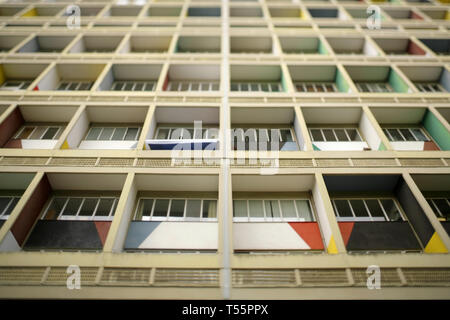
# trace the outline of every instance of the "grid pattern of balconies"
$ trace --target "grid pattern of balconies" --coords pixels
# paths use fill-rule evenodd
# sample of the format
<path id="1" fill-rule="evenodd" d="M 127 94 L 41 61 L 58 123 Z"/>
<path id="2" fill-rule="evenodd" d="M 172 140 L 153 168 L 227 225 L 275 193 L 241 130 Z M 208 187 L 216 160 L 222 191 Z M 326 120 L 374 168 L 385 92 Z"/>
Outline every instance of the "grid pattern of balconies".
<path id="1" fill-rule="evenodd" d="M 202 298 L 249 298 L 256 292 L 273 299 L 270 288 L 278 288 L 281 296 L 298 297 L 310 287 L 342 288 L 348 295 L 371 298 L 371 292 L 360 292 L 362 270 L 368 257 L 382 268 L 385 289 L 395 298 L 408 289 L 418 296 L 441 298 L 449 284 L 450 108 L 449 3 L 436 1 L 284 1 L 82 0 L 64 2 L 28 1 L 0 2 L 0 286 L 39 283 L 61 286 L 61 260 L 82 255 L 85 289 L 111 285 L 111 296 L 120 297 L 120 286 L 148 287 L 154 297 L 181 298 L 174 293 L 159 291 L 160 287 L 180 287 Z M 373 3 L 381 7 L 381 30 L 368 29 L 366 8 Z M 81 28 L 68 28 L 66 6 L 73 3 L 81 8 Z M 264 153 L 276 141 L 276 155 Z M 43 291 L 54 298 L 59 289 Z M 331 289 L 324 294 L 336 297 Z M 298 286 L 298 294 L 288 290 Z M 24 297 L 36 295 L 32 289 Z M 181 145 L 180 153 L 172 152 Z"/>

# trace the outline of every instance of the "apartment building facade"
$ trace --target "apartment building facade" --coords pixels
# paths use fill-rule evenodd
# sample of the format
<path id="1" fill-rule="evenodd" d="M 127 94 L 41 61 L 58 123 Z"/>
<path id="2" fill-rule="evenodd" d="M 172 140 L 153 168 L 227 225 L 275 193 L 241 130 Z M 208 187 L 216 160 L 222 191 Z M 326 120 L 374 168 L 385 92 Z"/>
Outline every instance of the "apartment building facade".
<path id="1" fill-rule="evenodd" d="M 450 22 L 448 1 L 240 0 L 114 0 L 40 1 L 1 1 L 0 10 L 0 298 L 246 299 L 450 299 Z M 381 290 L 367 288 L 368 266 L 380 268 Z M 68 290 L 67 281 L 75 267 L 81 273 L 81 289 Z M 367 8 L 379 11 L 379 29 L 368 18 Z"/>

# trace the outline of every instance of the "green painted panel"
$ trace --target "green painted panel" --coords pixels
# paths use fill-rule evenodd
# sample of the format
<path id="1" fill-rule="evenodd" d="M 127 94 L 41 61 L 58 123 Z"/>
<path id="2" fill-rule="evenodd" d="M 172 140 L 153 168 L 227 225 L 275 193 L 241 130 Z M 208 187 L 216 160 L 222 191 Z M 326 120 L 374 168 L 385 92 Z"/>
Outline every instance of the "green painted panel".
<path id="1" fill-rule="evenodd" d="M 399 76 L 397 72 L 396 72 L 392 69 L 390 69 L 389 74 L 388 81 L 390 85 L 391 85 L 395 92 L 407 93 L 409 90 L 409 88 L 405 81 Z"/>
<path id="2" fill-rule="evenodd" d="M 288 92 L 288 87 L 287 82 L 285 76 L 283 72 L 281 72 L 281 84 L 284 92 Z"/>
<path id="3" fill-rule="evenodd" d="M 323 42 L 323 41 L 320 40 L 319 42 L 318 51 L 321 54 L 328 55 L 329 53 L 327 49 L 327 48 Z"/>
<path id="4" fill-rule="evenodd" d="M 433 113 L 428 110 L 427 111 L 423 119 L 423 126 L 442 150 L 446 151 L 450 150 L 450 133 L 440 121 L 436 117 Z"/>
<path id="5" fill-rule="evenodd" d="M 313 145 L 313 150 L 317 151 L 321 151 L 315 144 L 311 144 Z"/>
<path id="6" fill-rule="evenodd" d="M 387 149 L 383 142 L 380 142 L 380 144 L 378 150 L 379 151 L 383 151 L 387 150 Z"/>
<path id="7" fill-rule="evenodd" d="M 338 88 L 340 92 L 348 92 L 349 90 L 349 85 L 345 78 L 343 76 L 339 69 L 338 71 L 337 69 L 336 76 L 336 85 Z"/>

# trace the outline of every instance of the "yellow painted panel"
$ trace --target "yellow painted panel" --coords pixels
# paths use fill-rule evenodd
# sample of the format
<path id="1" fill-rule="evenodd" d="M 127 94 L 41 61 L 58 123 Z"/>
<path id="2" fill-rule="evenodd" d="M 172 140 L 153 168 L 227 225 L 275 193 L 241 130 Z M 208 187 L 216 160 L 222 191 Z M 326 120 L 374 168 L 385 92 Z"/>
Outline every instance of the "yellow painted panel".
<path id="1" fill-rule="evenodd" d="M 338 252 L 335 242 L 334 238 L 335 237 L 331 236 L 327 249 L 327 252 L 331 254 L 337 254 Z"/>
<path id="2" fill-rule="evenodd" d="M 450 11 L 447 11 L 446 15 L 445 20 L 450 20 Z M 450 2 L 450 0 L 449 0 L 449 4 Z"/>
<path id="3" fill-rule="evenodd" d="M 435 232 L 426 246 L 424 251 L 427 253 L 448 253 L 448 251 L 437 233 Z"/>
<path id="4" fill-rule="evenodd" d="M 61 149 L 70 149 L 70 147 L 66 139 L 61 147 Z"/>
<path id="5" fill-rule="evenodd" d="M 38 16 L 37 12 L 35 8 L 32 9 L 28 11 L 24 14 L 23 13 L 22 17 L 33 17 Z"/>
<path id="6" fill-rule="evenodd" d="M 3 65 L 0 65 L 0 85 L 4 83 L 6 79 L 5 78 L 4 72 L 3 69 Z"/>

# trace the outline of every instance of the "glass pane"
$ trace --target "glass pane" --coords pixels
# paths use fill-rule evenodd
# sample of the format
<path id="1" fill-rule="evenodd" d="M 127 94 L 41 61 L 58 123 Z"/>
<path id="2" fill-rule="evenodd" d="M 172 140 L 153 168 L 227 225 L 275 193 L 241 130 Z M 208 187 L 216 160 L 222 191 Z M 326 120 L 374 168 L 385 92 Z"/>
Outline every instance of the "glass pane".
<path id="1" fill-rule="evenodd" d="M 381 201 L 382 205 L 390 221 L 400 221 L 402 220 L 401 215 L 393 200 L 391 199 L 384 199 L 382 200 Z"/>
<path id="2" fill-rule="evenodd" d="M 68 88 L 67 90 L 76 90 L 79 84 L 78 82 L 74 82 L 76 83 L 71 83 Z"/>
<path id="3" fill-rule="evenodd" d="M 436 215 L 437 216 L 439 217 L 439 215 L 438 211 L 436 207 L 431 199 L 426 199 L 428 203 L 432 209 L 433 211 Z"/>
<path id="4" fill-rule="evenodd" d="M 126 141 L 134 141 L 138 139 L 137 135 L 139 130 L 139 128 L 128 128 L 124 139 Z"/>
<path id="5" fill-rule="evenodd" d="M 425 134 L 418 128 L 412 128 L 411 130 L 415 136 L 419 141 L 427 141 L 429 140 Z"/>
<path id="6" fill-rule="evenodd" d="M 57 132 L 58 132 L 59 128 L 57 127 L 50 127 L 43 136 L 42 139 L 46 140 L 49 139 L 54 139 Z"/>
<path id="7" fill-rule="evenodd" d="M 25 127 L 22 131 L 18 137 L 17 135 L 17 139 L 27 139 L 31 133 L 34 129 L 36 127 L 27 127 L 29 126 Z"/>
<path id="8" fill-rule="evenodd" d="M 282 129 L 280 130 L 282 139 L 283 142 L 289 142 L 293 141 L 291 133 L 292 132 L 288 129 Z"/>
<path id="9" fill-rule="evenodd" d="M 49 220 L 56 219 L 61 212 L 67 200 L 67 198 L 65 197 L 56 197 L 55 199 L 54 197 L 48 209 L 46 214 L 45 219 Z"/>
<path id="10" fill-rule="evenodd" d="M 250 217 L 259 217 L 264 218 L 263 203 L 263 201 L 261 200 L 249 200 L 249 213 Z"/>
<path id="11" fill-rule="evenodd" d="M 138 220 L 142 220 L 145 216 L 146 218 L 150 217 L 154 199 L 141 199 L 139 207 L 138 212 L 135 219 Z"/>
<path id="12" fill-rule="evenodd" d="M 109 216 L 112 207 L 114 203 L 115 198 L 103 198 L 105 199 L 100 199 L 100 201 L 96 211 L 95 216 Z"/>
<path id="13" fill-rule="evenodd" d="M 171 205 L 170 212 L 170 216 L 173 217 L 183 217 L 184 213 L 185 200 L 172 200 Z"/>
<path id="14" fill-rule="evenodd" d="M 368 217 L 369 215 L 363 201 L 361 200 L 350 200 L 351 205 L 353 209 L 353 211 L 356 217 Z"/>
<path id="15" fill-rule="evenodd" d="M 6 208 L 10 202 L 12 198 L 13 197 L 0 197 L 0 216 Z"/>
<path id="16" fill-rule="evenodd" d="M 322 131 L 325 137 L 326 141 L 337 141 L 332 129 L 323 129 Z"/>
<path id="17" fill-rule="evenodd" d="M 361 141 L 361 138 L 356 129 L 346 129 L 346 133 L 347 132 L 349 136 L 351 141 Z"/>
<path id="18" fill-rule="evenodd" d="M 272 84 L 270 85 L 272 93 L 273 92 L 279 92 L 280 90 L 279 84 L 277 82 L 276 84 Z"/>
<path id="19" fill-rule="evenodd" d="M 76 215 L 79 209 L 82 202 L 82 198 L 69 198 L 69 200 L 64 210 L 63 215 Z"/>
<path id="20" fill-rule="evenodd" d="M 114 132 L 114 128 L 103 128 L 103 130 L 100 135 L 99 140 L 110 140 L 113 133 Z"/>
<path id="21" fill-rule="evenodd" d="M 99 199 L 86 198 L 83 204 L 79 213 L 79 216 L 92 216 L 93 214 Z"/>
<path id="22" fill-rule="evenodd" d="M 312 129 L 310 130 L 311 136 L 313 141 L 324 141 L 324 139 L 323 137 L 320 129 Z"/>
<path id="23" fill-rule="evenodd" d="M 171 129 L 161 128 L 158 131 L 158 133 L 156 137 L 156 139 L 168 139 L 169 131 Z"/>
<path id="24" fill-rule="evenodd" d="M 128 128 L 124 128 L 118 127 L 120 128 L 116 128 L 113 135 L 111 140 L 120 141 L 122 141 L 124 136 L 127 129 Z"/>
<path id="25" fill-rule="evenodd" d="M 200 216 L 201 200 L 187 200 L 186 211 L 186 217 L 192 217 L 199 218 Z"/>
<path id="26" fill-rule="evenodd" d="M 245 200 L 234 200 L 233 203 L 233 216 L 236 217 L 247 217 L 247 201 Z"/>
<path id="27" fill-rule="evenodd" d="M 334 200 L 334 203 L 337 209 L 340 218 L 341 217 L 353 217 L 353 215 L 347 200 Z"/>
<path id="28" fill-rule="evenodd" d="M 309 203 L 309 201 L 307 200 L 296 200 L 297 212 L 298 210 L 299 218 L 304 218 L 304 221 L 313 221 L 313 217 Z"/>
<path id="29" fill-rule="evenodd" d="M 85 140 L 97 140 L 100 133 L 102 129 L 101 127 L 91 127 L 87 135 Z"/>
<path id="30" fill-rule="evenodd" d="M 366 203 L 372 217 L 383 218 L 385 218 L 384 214 L 378 200 L 372 199 L 374 200 L 365 200 Z"/>
<path id="31" fill-rule="evenodd" d="M 388 131 L 392 137 L 393 141 L 404 141 L 404 140 L 400 134 L 397 130 L 398 129 L 388 129 Z"/>
<path id="32" fill-rule="evenodd" d="M 63 82 L 58 86 L 57 90 L 66 90 L 66 89 L 68 85 L 68 83 L 64 82 Z"/>
<path id="33" fill-rule="evenodd" d="M 215 200 L 203 200 L 203 208 L 202 217 L 205 218 L 216 218 L 217 216 L 217 201 Z"/>
<path id="34" fill-rule="evenodd" d="M 14 197 L 12 201 L 7 209 L 4 214 L 6 215 L 10 215 L 13 210 L 17 204 L 20 199 L 19 197 Z"/>
<path id="35" fill-rule="evenodd" d="M 338 139 L 338 141 L 349 141 L 349 140 L 346 134 L 344 129 L 336 129 L 334 130 L 336 135 Z"/>
<path id="36" fill-rule="evenodd" d="M 191 91 L 199 91 L 199 83 L 195 82 L 191 83 Z"/>
<path id="37" fill-rule="evenodd" d="M 47 127 L 36 127 L 36 131 L 35 129 L 34 131 L 28 139 L 40 139 L 41 137 L 47 129 Z"/>
<path id="38" fill-rule="evenodd" d="M 405 137 L 406 141 L 416 141 L 416 140 L 409 130 L 407 129 L 399 129 L 403 136 Z"/>
<path id="39" fill-rule="evenodd" d="M 85 83 L 81 83 L 78 89 L 79 90 L 89 90 L 91 86 L 91 83 L 87 82 L 83 82 Z"/>
<path id="40" fill-rule="evenodd" d="M 142 91 L 144 87 L 144 83 L 136 83 L 134 89 L 133 87 L 133 91 Z"/>
<path id="41" fill-rule="evenodd" d="M 293 200 L 280 200 L 281 209 L 283 217 L 286 218 L 297 218 L 297 216 Z"/>
<path id="42" fill-rule="evenodd" d="M 264 202 L 265 206 L 266 216 L 268 218 L 279 218 L 280 216 L 280 212 L 279 205 L 277 200 L 265 200 Z"/>
<path id="43" fill-rule="evenodd" d="M 438 208 L 441 213 L 444 217 L 450 215 L 450 207 L 447 202 L 446 199 L 433 199 L 433 200 L 435 204 Z"/>
<path id="44" fill-rule="evenodd" d="M 155 203 L 154 212 L 153 211 L 153 216 L 158 217 L 166 217 L 167 215 L 169 203 L 169 200 L 167 199 L 157 199 Z"/>
<path id="45" fill-rule="evenodd" d="M 124 89 L 122 90 L 127 91 L 131 91 L 134 85 L 134 83 L 132 82 L 127 82 L 125 85 Z"/>
<path id="46" fill-rule="evenodd" d="M 232 90 L 230 91 L 238 91 L 239 90 L 238 87 L 237 83 L 231 83 L 230 89 Z"/>

